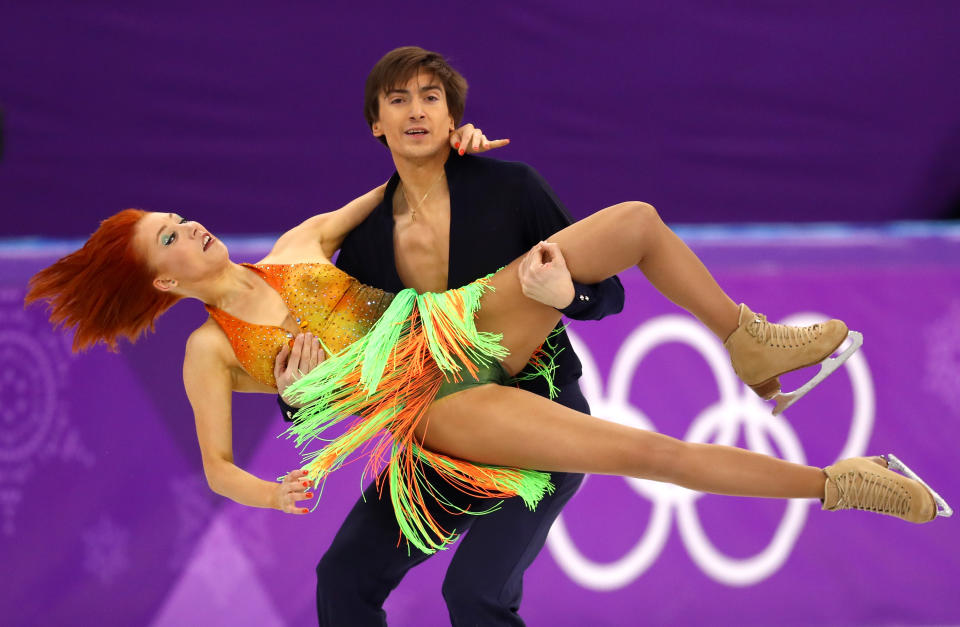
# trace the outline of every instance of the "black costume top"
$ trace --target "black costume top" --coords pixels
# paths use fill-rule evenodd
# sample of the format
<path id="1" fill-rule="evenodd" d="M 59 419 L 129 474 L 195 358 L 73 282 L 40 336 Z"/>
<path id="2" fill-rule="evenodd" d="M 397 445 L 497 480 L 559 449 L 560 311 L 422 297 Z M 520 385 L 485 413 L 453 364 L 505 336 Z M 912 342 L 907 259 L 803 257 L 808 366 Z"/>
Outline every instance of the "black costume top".
<path id="1" fill-rule="evenodd" d="M 569 225 L 573 221 L 549 186 L 534 169 L 525 164 L 472 156 L 461 156 L 452 150 L 445 166 L 451 206 L 449 246 L 448 288 L 459 287 L 499 269 L 527 252 L 536 244 Z M 395 172 L 388 183 L 382 203 L 345 238 L 335 264 L 362 283 L 395 293 L 404 288 L 396 269 L 393 242 L 394 225 L 392 199 L 399 182 L 399 175 Z M 572 319 L 598 319 L 622 310 L 624 296 L 622 284 L 615 276 L 598 284 L 588 285 L 574 283 L 575 295 L 570 305 L 560 312 Z M 560 388 L 581 376 L 581 365 L 565 332 L 561 332 L 553 339 L 557 349 L 555 381 Z M 520 387 L 547 396 L 546 386 L 541 378 L 520 382 Z"/>

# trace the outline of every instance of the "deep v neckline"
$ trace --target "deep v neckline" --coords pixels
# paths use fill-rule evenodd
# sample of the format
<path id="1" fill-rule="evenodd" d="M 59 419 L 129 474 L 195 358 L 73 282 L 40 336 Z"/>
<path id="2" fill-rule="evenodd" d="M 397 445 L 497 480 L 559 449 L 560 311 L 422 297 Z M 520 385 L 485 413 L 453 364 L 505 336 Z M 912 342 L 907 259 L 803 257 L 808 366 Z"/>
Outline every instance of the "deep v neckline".
<path id="1" fill-rule="evenodd" d="M 393 285 L 387 285 L 388 288 L 392 287 L 395 293 L 409 287 L 401 278 L 396 261 L 397 250 L 396 243 L 396 222 L 393 209 L 393 203 L 401 181 L 399 173 L 395 171 L 388 182 L 382 206 L 385 210 L 376 214 L 381 223 L 381 228 L 385 228 L 389 234 L 389 245 L 384 249 L 390 252 L 389 260 L 384 260 L 385 265 L 392 269 L 387 271 L 388 276 L 392 275 Z M 455 199 L 455 180 L 458 176 L 456 166 L 452 164 L 452 156 L 444 165 L 445 176 L 447 180 L 449 199 L 449 222 L 447 232 L 447 245 L 446 284 L 442 291 L 451 289 L 451 285 L 456 286 L 451 276 L 451 268 L 460 263 L 459 256 L 456 251 L 461 246 L 466 248 L 467 244 L 458 237 L 455 244 L 455 234 L 462 232 L 469 233 L 469 229 L 461 226 L 460 213 L 454 211 Z"/>
<path id="2" fill-rule="evenodd" d="M 292 310 L 288 301 L 284 295 L 280 285 L 274 284 L 274 278 L 270 273 L 264 272 L 259 268 L 272 266 L 277 267 L 289 267 L 295 265 L 308 265 L 325 266 L 334 264 L 324 263 L 282 264 L 261 264 L 241 263 L 240 265 L 248 269 L 259 278 L 275 293 L 279 296 L 287 314 L 284 322 L 290 321 L 295 330 L 281 325 L 254 323 L 238 317 L 223 309 L 207 305 L 207 309 L 214 309 L 223 315 L 242 324 L 254 327 L 278 329 L 291 337 L 302 332 L 305 324 Z"/>

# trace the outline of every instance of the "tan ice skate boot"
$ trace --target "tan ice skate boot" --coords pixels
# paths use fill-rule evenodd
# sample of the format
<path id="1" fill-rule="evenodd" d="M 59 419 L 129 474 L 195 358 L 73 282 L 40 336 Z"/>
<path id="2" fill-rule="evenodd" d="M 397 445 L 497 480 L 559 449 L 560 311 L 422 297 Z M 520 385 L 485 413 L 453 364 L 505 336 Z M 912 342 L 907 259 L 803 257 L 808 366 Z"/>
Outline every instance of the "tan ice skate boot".
<path id="1" fill-rule="evenodd" d="M 851 509 L 870 511 L 893 516 L 915 523 L 929 522 L 937 516 L 951 516 L 953 511 L 944 501 L 893 455 L 866 458 L 862 457 L 846 459 L 824 469 L 826 479 L 823 509 L 829 511 Z M 914 478 L 895 473 L 887 465 L 905 472 Z"/>
<path id="2" fill-rule="evenodd" d="M 848 332 L 846 324 L 839 320 L 833 320 L 804 327 L 798 327 L 770 323 L 763 314 L 755 314 L 745 304 L 741 304 L 737 329 L 723 343 L 729 353 L 735 373 L 763 399 L 777 401 L 772 414 L 777 415 L 798 400 L 844 363 L 862 345 L 862 335 L 856 331 Z M 822 363 L 820 372 L 797 390 L 787 393 L 780 393 L 779 375 L 806 367 Z M 849 335 L 852 344 L 841 354 L 834 358 L 829 357 Z"/>

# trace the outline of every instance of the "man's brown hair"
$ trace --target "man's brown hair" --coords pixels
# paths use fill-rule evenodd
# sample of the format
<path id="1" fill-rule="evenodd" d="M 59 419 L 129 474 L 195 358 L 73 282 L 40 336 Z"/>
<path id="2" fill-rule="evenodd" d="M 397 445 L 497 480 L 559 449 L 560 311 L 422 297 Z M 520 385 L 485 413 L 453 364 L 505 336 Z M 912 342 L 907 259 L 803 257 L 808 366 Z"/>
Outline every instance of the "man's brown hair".
<path id="1" fill-rule="evenodd" d="M 371 70 L 366 81 L 364 103 L 364 114 L 369 128 L 379 119 L 379 99 L 381 95 L 406 83 L 421 69 L 434 74 L 440 81 L 445 91 L 448 110 L 456 126 L 460 125 L 464 112 L 467 89 L 467 83 L 463 76 L 449 65 L 442 55 L 414 46 L 406 46 L 392 50 L 382 57 Z M 379 140 L 386 145 L 386 137 L 380 136 Z"/>

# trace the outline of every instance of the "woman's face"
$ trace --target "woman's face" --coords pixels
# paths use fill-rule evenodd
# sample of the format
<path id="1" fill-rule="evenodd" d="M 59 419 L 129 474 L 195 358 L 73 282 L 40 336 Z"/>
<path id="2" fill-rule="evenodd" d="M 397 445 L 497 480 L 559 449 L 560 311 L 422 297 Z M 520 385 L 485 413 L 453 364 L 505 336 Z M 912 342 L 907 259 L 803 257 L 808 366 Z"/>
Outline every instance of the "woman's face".
<path id="1" fill-rule="evenodd" d="M 200 224 L 173 213 L 150 212 L 139 221 L 134 239 L 134 245 L 157 275 L 154 281 L 155 287 L 164 291 L 174 289 L 182 284 L 192 284 L 219 273 L 229 260 L 227 248 Z"/>

